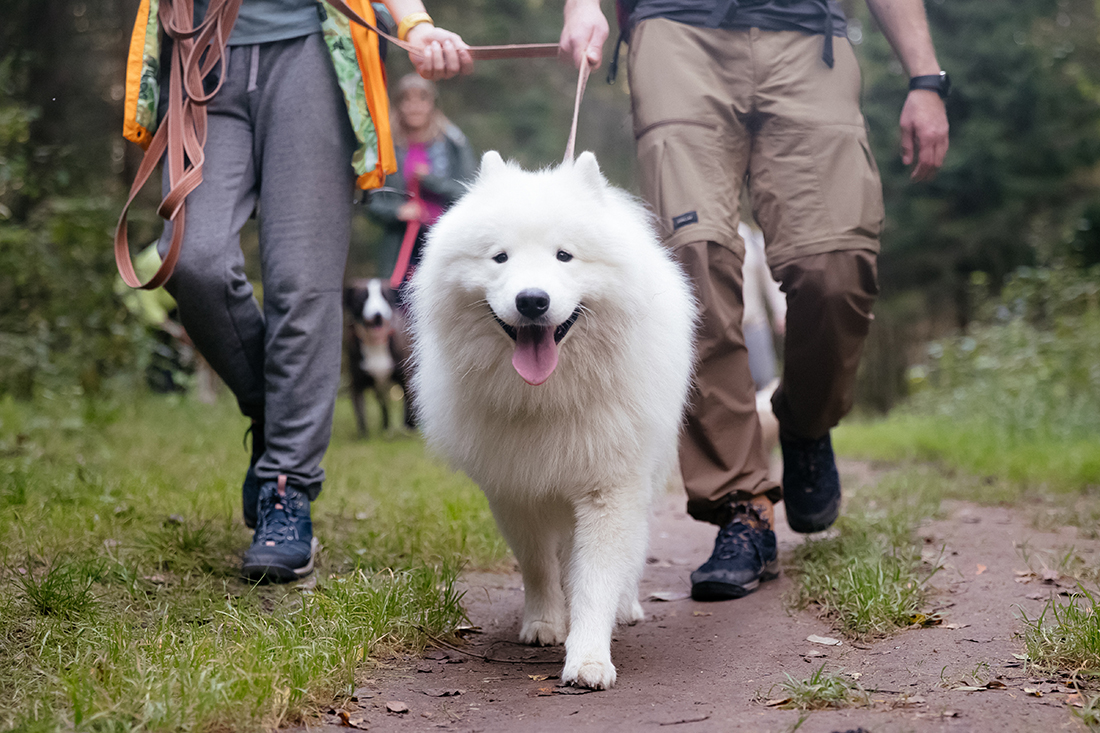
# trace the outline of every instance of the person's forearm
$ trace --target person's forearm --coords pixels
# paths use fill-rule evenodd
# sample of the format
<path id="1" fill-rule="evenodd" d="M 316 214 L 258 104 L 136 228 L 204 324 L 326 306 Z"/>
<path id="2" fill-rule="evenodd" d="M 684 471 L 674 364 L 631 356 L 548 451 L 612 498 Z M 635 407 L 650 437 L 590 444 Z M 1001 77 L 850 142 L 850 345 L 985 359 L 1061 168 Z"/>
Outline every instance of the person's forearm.
<path id="1" fill-rule="evenodd" d="M 396 23 L 400 23 L 402 19 L 413 13 L 427 12 L 422 0 L 383 0 L 384 4 L 390 12 Z"/>
<path id="2" fill-rule="evenodd" d="M 869 9 L 902 63 L 909 76 L 936 75 L 941 70 L 936 57 L 922 0 L 866 0 Z"/>

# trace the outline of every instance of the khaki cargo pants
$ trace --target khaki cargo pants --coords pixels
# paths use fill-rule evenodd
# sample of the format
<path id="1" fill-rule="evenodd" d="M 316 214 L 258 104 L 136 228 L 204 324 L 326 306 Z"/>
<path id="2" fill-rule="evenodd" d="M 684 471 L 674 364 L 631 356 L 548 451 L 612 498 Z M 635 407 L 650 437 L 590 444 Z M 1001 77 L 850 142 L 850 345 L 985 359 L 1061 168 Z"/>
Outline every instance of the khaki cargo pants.
<path id="1" fill-rule="evenodd" d="M 834 69 L 821 61 L 822 38 L 794 32 L 743 31 L 699 28 L 661 19 L 641 21 L 632 33 L 628 65 L 643 194 L 657 212 L 666 241 L 692 280 L 701 311 L 695 383 L 679 454 L 690 514 L 697 519 L 724 524 L 730 503 L 764 495 L 778 502 L 781 491 L 769 478 L 741 326 L 743 243 L 737 234 L 742 184 L 747 186 L 754 215 L 765 236 L 768 264 L 789 300 L 782 381 L 772 403 L 783 432 L 810 439 L 824 436 L 851 407 L 854 381 L 877 290 L 876 258 L 883 213 L 881 186 L 859 107 L 860 73 L 850 45 L 837 38 Z"/>

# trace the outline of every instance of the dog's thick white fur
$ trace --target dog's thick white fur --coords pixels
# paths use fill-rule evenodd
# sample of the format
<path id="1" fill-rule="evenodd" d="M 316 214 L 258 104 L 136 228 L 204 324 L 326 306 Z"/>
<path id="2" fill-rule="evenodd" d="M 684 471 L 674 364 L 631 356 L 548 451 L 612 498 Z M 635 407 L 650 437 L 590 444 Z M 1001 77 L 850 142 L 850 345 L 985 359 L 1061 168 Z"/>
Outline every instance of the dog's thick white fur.
<path id="1" fill-rule="evenodd" d="M 609 649 L 614 623 L 635 623 L 644 617 L 636 595 L 645 560 L 651 499 L 675 466 L 677 440 L 690 380 L 695 309 L 687 280 L 660 244 L 643 205 L 606 182 L 591 152 L 551 170 L 526 172 L 489 151 L 469 192 L 434 225 L 412 284 L 414 387 L 426 441 L 479 484 L 521 568 L 526 590 L 521 642 L 545 645 L 565 642 L 564 682 L 601 690 L 617 680 Z"/>

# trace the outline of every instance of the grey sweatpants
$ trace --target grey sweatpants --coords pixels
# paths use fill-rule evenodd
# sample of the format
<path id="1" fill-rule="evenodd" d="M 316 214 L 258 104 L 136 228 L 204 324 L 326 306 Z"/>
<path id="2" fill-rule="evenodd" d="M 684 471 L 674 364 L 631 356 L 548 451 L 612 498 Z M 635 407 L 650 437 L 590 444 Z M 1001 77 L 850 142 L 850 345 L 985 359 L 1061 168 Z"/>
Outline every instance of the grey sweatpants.
<path id="1" fill-rule="evenodd" d="M 187 197 L 184 241 L 178 265 L 166 287 L 178 302 L 180 320 L 199 350 L 234 393 L 245 416 L 264 421 L 266 448 L 255 469 L 262 481 L 284 474 L 292 484 L 315 498 L 325 474 L 319 466 L 329 442 L 340 368 L 342 323 L 341 288 L 349 243 L 354 175 L 351 165 L 354 135 L 323 37 L 319 33 L 284 41 L 231 48 L 228 75 L 223 86 L 209 106 L 203 183 Z M 263 291 L 261 312 L 245 274 L 238 234 L 258 203 Z M 172 235 L 169 225 L 159 241 L 162 256 Z"/>

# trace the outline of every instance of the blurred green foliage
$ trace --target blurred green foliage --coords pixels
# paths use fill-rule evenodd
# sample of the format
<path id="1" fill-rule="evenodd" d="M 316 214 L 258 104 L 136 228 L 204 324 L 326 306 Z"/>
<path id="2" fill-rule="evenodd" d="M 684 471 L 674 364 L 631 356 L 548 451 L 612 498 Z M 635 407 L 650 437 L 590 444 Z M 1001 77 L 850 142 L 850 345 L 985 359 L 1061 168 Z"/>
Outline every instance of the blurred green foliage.
<path id="1" fill-rule="evenodd" d="M 999 297 L 982 300 L 978 309 L 979 318 L 965 333 L 930 343 L 925 363 L 912 368 L 910 374 L 915 393 L 909 407 L 915 412 L 938 415 L 960 421 L 984 420 L 996 430 L 1016 438 L 1098 439 L 1100 426 L 1100 265 L 1087 270 L 1064 267 L 1022 269 L 1010 278 Z M 975 274 L 972 287 L 981 291 L 985 286 L 985 275 Z"/>

